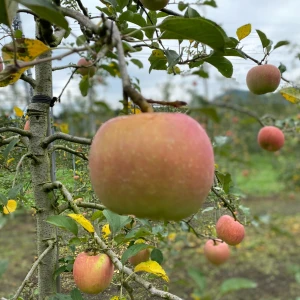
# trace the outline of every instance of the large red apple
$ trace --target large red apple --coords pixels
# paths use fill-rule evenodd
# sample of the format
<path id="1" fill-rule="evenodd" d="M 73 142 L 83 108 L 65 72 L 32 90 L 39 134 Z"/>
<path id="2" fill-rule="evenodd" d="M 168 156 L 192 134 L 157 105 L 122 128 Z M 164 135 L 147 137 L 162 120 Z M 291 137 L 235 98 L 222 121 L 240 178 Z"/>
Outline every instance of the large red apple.
<path id="1" fill-rule="evenodd" d="M 228 244 L 231 245 L 236 245 L 240 243 L 241 243 L 244 238 L 245 234 L 245 231 L 244 226 L 237 221 L 232 217 L 228 215 L 224 215 L 219 218 L 219 219 L 216 224 L 216 230 L 217 236 Z"/>
<path id="2" fill-rule="evenodd" d="M 258 144 L 264 149 L 269 151 L 274 152 L 282 148 L 283 144 L 284 146 L 285 138 L 283 133 L 279 128 L 272 126 L 265 126 L 259 131 L 257 139 L 258 140 Z"/>
<path id="3" fill-rule="evenodd" d="M 246 82 L 249 89 L 252 93 L 259 95 L 264 94 L 275 91 L 279 85 L 281 78 L 281 74 L 279 70 L 276 66 L 272 65 L 264 64 L 266 65 L 259 65 L 252 68 L 248 73 L 246 78 Z"/>
<path id="4" fill-rule="evenodd" d="M 25 121 L 24 130 L 29 131 L 30 129 L 30 120 L 27 120 L 26 123 Z"/>
<path id="5" fill-rule="evenodd" d="M 79 290 L 85 293 L 92 294 L 97 294 L 101 292 L 107 288 L 110 284 L 112 280 L 114 270 L 114 266 L 111 260 L 106 254 L 90 255 L 88 253 L 82 252 L 76 258 L 74 262 L 73 271 L 73 275 L 75 283 Z"/>
<path id="6" fill-rule="evenodd" d="M 150 256 L 150 249 L 147 248 L 142 250 L 135 255 L 131 257 L 128 259 L 130 263 L 134 266 L 135 266 L 143 262 L 145 262 L 149 260 Z"/>
<path id="7" fill-rule="evenodd" d="M 86 58 L 82 58 L 78 61 L 77 65 L 79 66 L 83 66 L 83 68 L 79 68 L 78 67 L 77 72 L 83 76 L 88 75 L 91 77 L 95 75 L 96 71 L 96 67 L 94 66 L 92 61 L 88 60 L 84 59 Z"/>
<path id="8" fill-rule="evenodd" d="M 221 242 L 212 240 L 208 240 L 205 245 L 204 248 L 204 254 L 207 259 L 207 260 L 216 265 L 220 265 L 227 261 L 229 259 L 230 255 L 230 251 L 229 246 L 225 242 Z"/>
<path id="9" fill-rule="evenodd" d="M 163 9 L 168 4 L 169 0 L 140 0 L 144 7 L 145 7 L 150 10 L 154 10 L 152 11 Z"/>
<path id="10" fill-rule="evenodd" d="M 213 182 L 214 172 L 214 157 L 211 143 L 204 129 L 193 119 L 185 114 L 173 113 L 146 113 L 114 118 L 103 124 L 95 135 L 91 147 L 89 158 L 90 177 L 95 192 L 103 204 L 109 209 L 119 214 L 132 214 L 139 218 L 147 218 L 157 220 L 179 220 L 197 212 L 208 194 Z"/>

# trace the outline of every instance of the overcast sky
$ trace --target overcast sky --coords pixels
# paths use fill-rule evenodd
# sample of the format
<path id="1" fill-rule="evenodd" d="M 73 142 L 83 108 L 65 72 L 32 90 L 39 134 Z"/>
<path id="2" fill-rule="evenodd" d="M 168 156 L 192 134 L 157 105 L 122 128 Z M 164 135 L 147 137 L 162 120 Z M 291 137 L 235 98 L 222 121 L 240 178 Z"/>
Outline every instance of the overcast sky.
<path id="1" fill-rule="evenodd" d="M 277 66 L 281 63 L 285 64 L 288 69 L 284 76 L 293 81 L 299 81 L 300 73 L 300 60 L 295 58 L 295 53 L 300 52 L 299 42 L 300 38 L 300 20 L 299 16 L 300 8 L 300 0 L 251 0 L 217 0 L 218 8 L 212 8 L 208 6 L 201 8 L 194 6 L 203 16 L 220 24 L 229 36 L 236 36 L 235 32 L 238 27 L 247 23 L 252 23 L 252 33 L 241 44 L 245 52 L 255 58 L 260 59 L 264 56 L 261 45 L 255 29 L 261 30 L 275 43 L 281 40 L 288 40 L 297 48 L 292 52 L 290 47 L 283 47 L 276 50 L 271 55 L 268 62 Z M 148 59 L 150 51 L 146 49 L 131 56 L 144 62 L 145 69 L 138 69 L 135 65 L 129 64 L 129 72 L 131 76 L 139 78 L 141 83 L 142 93 L 145 97 L 159 100 L 163 100 L 161 90 L 165 82 L 172 82 L 174 86 L 171 100 L 188 100 L 183 87 L 197 89 L 200 93 L 204 93 L 203 79 L 193 76 L 186 77 L 169 75 L 164 71 L 153 71 L 148 73 L 149 66 Z M 238 58 L 228 58 L 233 62 L 234 71 L 232 79 L 223 78 L 214 67 L 207 65 L 210 76 L 208 83 L 208 93 L 209 99 L 221 93 L 226 89 L 232 87 L 246 90 L 245 78 L 249 69 L 256 65 L 251 61 Z M 118 106 L 118 102 L 122 97 L 121 82 L 119 78 L 108 80 L 108 86 L 96 88 L 100 98 L 105 100 L 114 107 Z M 68 78 L 70 70 L 54 72 L 54 96 L 58 95 Z M 26 37 L 34 38 L 34 24 L 31 15 L 21 14 L 23 30 Z M 87 0 L 82 2 L 89 8 L 89 12 L 96 16 L 99 11 L 94 7 L 101 4 L 98 0 Z M 61 61 L 54 61 L 52 66 L 64 65 L 70 62 L 76 63 L 79 56 L 75 54 Z M 78 86 L 79 76 L 67 88 L 73 97 L 80 94 Z M 74 34 L 78 36 L 80 32 L 78 24 L 70 20 L 70 25 Z M 176 10 L 177 5 L 171 0 L 168 8 Z M 172 41 L 164 41 L 165 47 L 173 47 Z M 66 92 L 63 101 L 68 101 Z M 191 84 L 195 81 L 198 83 L 196 87 Z M 195 3 L 190 0 L 184 2 Z"/>

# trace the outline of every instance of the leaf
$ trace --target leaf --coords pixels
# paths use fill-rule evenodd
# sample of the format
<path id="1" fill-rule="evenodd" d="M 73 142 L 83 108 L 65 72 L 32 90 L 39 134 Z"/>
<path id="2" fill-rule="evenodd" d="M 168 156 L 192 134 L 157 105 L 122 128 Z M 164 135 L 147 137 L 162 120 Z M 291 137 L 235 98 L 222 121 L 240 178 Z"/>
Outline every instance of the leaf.
<path id="1" fill-rule="evenodd" d="M 5 204 L 7 201 L 7 197 L 1 193 L 0 194 L 0 203 L 1 205 L 5 205 Z"/>
<path id="2" fill-rule="evenodd" d="M 169 282 L 169 279 L 164 270 L 156 261 L 146 261 L 148 262 L 143 262 L 139 264 L 134 268 L 134 272 L 138 272 L 142 271 L 153 274 L 160 277 L 166 281 Z"/>
<path id="3" fill-rule="evenodd" d="M 81 35 L 77 37 L 76 41 L 76 45 L 79 46 L 83 45 L 86 41 L 86 39 L 85 35 Z"/>
<path id="4" fill-rule="evenodd" d="M 274 50 L 282 46 L 288 45 L 291 43 L 289 41 L 285 40 L 281 41 L 280 41 L 277 43 L 276 44 L 273 49 Z"/>
<path id="5" fill-rule="evenodd" d="M 256 30 L 256 31 L 258 34 L 262 44 L 263 48 L 266 48 L 270 43 L 271 42 L 263 32 L 259 30 Z"/>
<path id="6" fill-rule="evenodd" d="M 95 232 L 94 228 L 90 221 L 86 219 L 83 215 L 79 214 L 68 214 L 68 216 L 74 220 L 79 224 L 86 230 L 91 233 Z"/>
<path id="7" fill-rule="evenodd" d="M 214 210 L 214 207 L 208 207 L 203 210 L 200 212 L 203 213 L 208 212 Z"/>
<path id="8" fill-rule="evenodd" d="M 9 214 L 15 211 L 17 207 L 17 202 L 14 200 L 10 199 L 10 201 L 9 199 L 7 203 L 3 208 L 3 213 L 5 214 Z"/>
<path id="9" fill-rule="evenodd" d="M 281 63 L 280 64 L 278 68 L 281 74 L 283 74 L 287 69 L 285 65 Z"/>
<path id="10" fill-rule="evenodd" d="M 189 276 L 194 280 L 198 287 L 200 291 L 200 292 L 204 292 L 206 285 L 206 281 L 205 277 L 203 273 L 197 269 L 191 268 L 193 269 L 189 269 L 188 272 Z"/>
<path id="11" fill-rule="evenodd" d="M 13 199 L 17 197 L 17 196 L 20 192 L 23 186 L 23 184 L 20 184 L 16 185 L 8 191 L 8 195 L 7 193 L 9 199 Z"/>
<path id="12" fill-rule="evenodd" d="M 9 165 L 11 165 L 9 164 L 15 160 L 15 158 L 11 158 L 9 159 L 8 159 L 6 163 L 8 167 Z"/>
<path id="13" fill-rule="evenodd" d="M 78 232 L 78 227 L 75 221 L 68 217 L 64 216 L 49 216 L 46 221 L 47 222 L 58 227 L 71 232 L 75 235 L 77 236 Z"/>
<path id="14" fill-rule="evenodd" d="M 218 70 L 221 74 L 227 78 L 229 78 L 232 76 L 233 72 L 233 67 L 231 62 L 226 58 L 222 56 L 217 55 L 213 55 L 203 60 L 208 63 L 209 63 L 218 69 Z"/>
<path id="15" fill-rule="evenodd" d="M 167 59 L 163 51 L 159 49 L 155 49 L 157 50 L 153 50 L 151 55 L 148 59 L 151 65 L 149 69 L 149 74 L 153 69 L 156 70 L 166 70 L 167 68 Z"/>
<path id="16" fill-rule="evenodd" d="M 201 17 L 195 18 L 172 17 L 168 17 L 158 26 L 163 32 L 161 39 L 194 40 L 205 44 L 209 46 L 213 49 L 224 51 L 225 43 L 228 38 L 226 34 L 222 28 L 214 22 L 207 19 Z M 197 28 L 197 30 L 194 29 Z"/>
<path id="17" fill-rule="evenodd" d="M 61 131 L 62 132 L 67 134 L 68 132 L 69 134 L 69 125 L 66 123 L 61 123 L 59 126 L 59 127 Z"/>
<path id="18" fill-rule="evenodd" d="M 125 250 L 121 258 L 122 265 L 123 263 L 124 265 L 126 261 L 131 257 L 135 255 L 141 251 L 150 247 L 150 245 L 142 243 L 138 243 L 131 246 Z"/>
<path id="19" fill-rule="evenodd" d="M 228 194 L 229 192 L 232 181 L 231 174 L 229 173 L 223 173 L 217 172 L 217 175 L 218 179 L 220 182 L 225 193 Z"/>
<path id="20" fill-rule="evenodd" d="M 296 88 L 292 87 L 287 87 L 289 88 L 284 88 L 279 91 L 282 96 L 288 101 L 294 104 L 296 104 L 300 102 L 300 90 Z"/>
<path id="21" fill-rule="evenodd" d="M 147 26 L 147 24 L 144 18 L 138 13 L 133 13 L 132 11 L 128 10 L 124 12 L 119 16 L 119 21 L 127 21 L 135 24 L 141 27 L 143 27 Z"/>
<path id="22" fill-rule="evenodd" d="M 163 254 L 160 249 L 155 248 L 155 250 L 154 248 L 151 252 L 151 259 L 152 261 L 156 261 L 157 263 L 162 264 L 162 263 L 164 259 Z"/>
<path id="23" fill-rule="evenodd" d="M 70 295 L 60 294 L 56 294 L 52 296 L 51 295 L 48 299 L 47 297 L 47 300 L 73 300 Z"/>
<path id="24" fill-rule="evenodd" d="M 226 280 L 221 284 L 220 291 L 221 295 L 224 295 L 231 292 L 240 290 L 242 289 L 255 288 L 257 287 L 257 283 L 253 281 L 243 278 L 231 278 L 227 280 Z"/>
<path id="25" fill-rule="evenodd" d="M 23 113 L 22 109 L 18 108 L 20 107 L 14 106 L 14 109 L 13 107 L 15 115 L 18 117 L 22 117 L 24 113 Z"/>
<path id="26" fill-rule="evenodd" d="M 6 160 L 7 159 L 9 154 L 14 147 L 19 141 L 19 138 L 14 138 L 16 139 L 13 139 L 5 149 L 3 152 L 3 158 Z"/>
<path id="27" fill-rule="evenodd" d="M 140 60 L 136 59 L 131 59 L 131 62 L 137 66 L 141 69 L 143 68 L 143 64 Z"/>
<path id="28" fill-rule="evenodd" d="M 220 121 L 220 118 L 215 108 L 213 107 L 204 107 L 197 109 L 197 108 L 192 110 L 195 111 L 196 111 L 204 114 L 210 118 L 212 120 L 217 123 L 221 122 Z"/>
<path id="29" fill-rule="evenodd" d="M 165 50 L 165 54 L 167 58 L 169 68 L 171 68 L 175 66 L 179 61 L 181 56 L 175 51 L 173 50 Z"/>
<path id="30" fill-rule="evenodd" d="M 88 75 L 84 75 L 86 76 L 83 76 L 79 84 L 80 91 L 83 97 L 87 96 L 90 85 L 89 84 L 89 80 Z"/>
<path id="31" fill-rule="evenodd" d="M 84 300 L 84 299 L 81 294 L 79 290 L 75 288 L 75 290 L 74 288 L 71 292 L 71 296 L 72 300 Z"/>
<path id="32" fill-rule="evenodd" d="M 111 230 L 110 229 L 109 224 L 105 224 L 102 228 L 102 230 L 101 230 L 103 238 L 105 239 L 111 234 Z"/>
<path id="33" fill-rule="evenodd" d="M 103 213 L 100 209 L 99 211 L 95 211 L 92 215 L 91 220 L 94 221 L 97 219 L 103 220 L 102 219 L 104 218 Z"/>
<path id="34" fill-rule="evenodd" d="M 0 260 L 0 279 L 2 275 L 3 275 L 6 270 L 8 266 L 8 261 L 6 260 Z"/>
<path id="35" fill-rule="evenodd" d="M 31 10 L 35 13 L 41 18 L 46 20 L 53 24 L 54 24 L 67 30 L 68 28 L 68 23 L 63 15 L 58 9 L 52 2 L 53 1 L 45 0 L 17 0 L 19 3 L 25 6 Z"/>
<path id="36" fill-rule="evenodd" d="M 115 213 L 109 210 L 105 209 L 104 211 L 103 209 L 103 214 L 106 218 L 109 224 L 111 230 L 113 234 L 115 234 L 122 228 L 131 221 L 130 217 L 126 216 L 122 216 Z"/>
<path id="37" fill-rule="evenodd" d="M 246 37 L 251 33 L 251 24 L 246 24 L 238 28 L 236 32 L 237 36 L 240 41 Z"/>
<path id="38" fill-rule="evenodd" d="M 18 7 L 16 2 L 12 0 L 0 0 L 0 24 L 4 24 L 8 26 L 9 28 L 12 24 L 12 21 L 16 14 Z"/>

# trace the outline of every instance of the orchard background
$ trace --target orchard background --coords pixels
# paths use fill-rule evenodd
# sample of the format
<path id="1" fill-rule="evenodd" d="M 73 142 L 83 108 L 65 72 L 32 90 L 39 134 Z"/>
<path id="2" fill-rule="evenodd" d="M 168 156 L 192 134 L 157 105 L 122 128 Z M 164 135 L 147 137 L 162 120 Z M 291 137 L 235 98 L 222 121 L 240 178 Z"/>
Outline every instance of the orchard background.
<path id="1" fill-rule="evenodd" d="M 283 31 L 279 39 L 273 39 L 272 34 L 245 20 L 236 26 L 235 35 L 224 32 L 226 25 L 217 18 L 210 19 L 210 11 L 221 18 L 223 5 L 216 0 L 183 2 L 158 0 L 159 10 L 148 10 L 153 1 L 101 0 L 93 5 L 88 1 L 1 0 L 0 4 L 1 42 L 0 85 L 1 90 L 0 147 L 0 295 L 1 299 L 178 299 L 300 299 L 299 206 L 300 175 L 299 148 L 299 90 L 297 85 L 299 64 L 299 48 L 291 31 Z M 95 133 L 107 120 L 123 115 L 147 114 L 152 112 L 180 113 L 191 116 L 205 128 L 213 146 L 215 161 L 215 176 L 213 186 L 205 202 L 196 214 L 177 222 L 170 220 L 158 221 L 118 215 L 103 206 L 93 191 L 88 168 L 89 149 Z M 74 259 L 82 251 L 106 253 L 116 268 L 110 286 L 98 295 L 82 294 L 72 275 Z M 246 236 L 242 242 L 230 247 L 230 258 L 223 264 L 216 266 L 207 260 L 203 247 L 208 240 L 219 241 L 216 222 L 223 214 L 232 216 L 245 226 Z M 246 75 L 253 66 L 271 64 L 278 67 L 281 82 L 275 92 L 256 95 L 245 89 Z M 285 144 L 280 150 L 273 152 L 262 149 L 257 141 L 258 130 L 267 126 L 275 126 L 285 134 Z M 139 252 L 151 250 L 150 261 L 134 266 L 129 260 Z M 255 37 L 261 43 L 254 53 L 248 50 Z M 274 58 L 279 51 L 283 53 L 285 64 Z M 245 62 L 251 62 L 243 73 L 238 66 Z M 235 11 L 227 12 L 228 23 L 236 15 Z M 242 73 L 243 89 L 238 88 Z M 137 134 L 134 138 L 138 143 L 142 137 Z"/>

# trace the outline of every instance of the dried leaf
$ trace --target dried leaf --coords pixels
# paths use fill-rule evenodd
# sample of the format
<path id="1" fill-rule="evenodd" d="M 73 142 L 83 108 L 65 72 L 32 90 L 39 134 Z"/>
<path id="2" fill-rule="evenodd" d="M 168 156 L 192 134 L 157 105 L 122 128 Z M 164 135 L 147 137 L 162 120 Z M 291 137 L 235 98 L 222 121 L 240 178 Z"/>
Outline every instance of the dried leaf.
<path id="1" fill-rule="evenodd" d="M 79 214 L 68 214 L 69 217 L 73 219 L 78 223 L 85 229 L 89 232 L 92 233 L 95 231 L 93 226 L 90 221 L 86 219 L 83 215 Z"/>
<path id="2" fill-rule="evenodd" d="M 164 270 L 156 261 L 146 261 L 148 262 L 143 262 L 139 264 L 134 268 L 134 272 L 138 272 L 142 271 L 154 274 L 160 277 L 166 281 L 169 282 L 169 279 Z"/>

